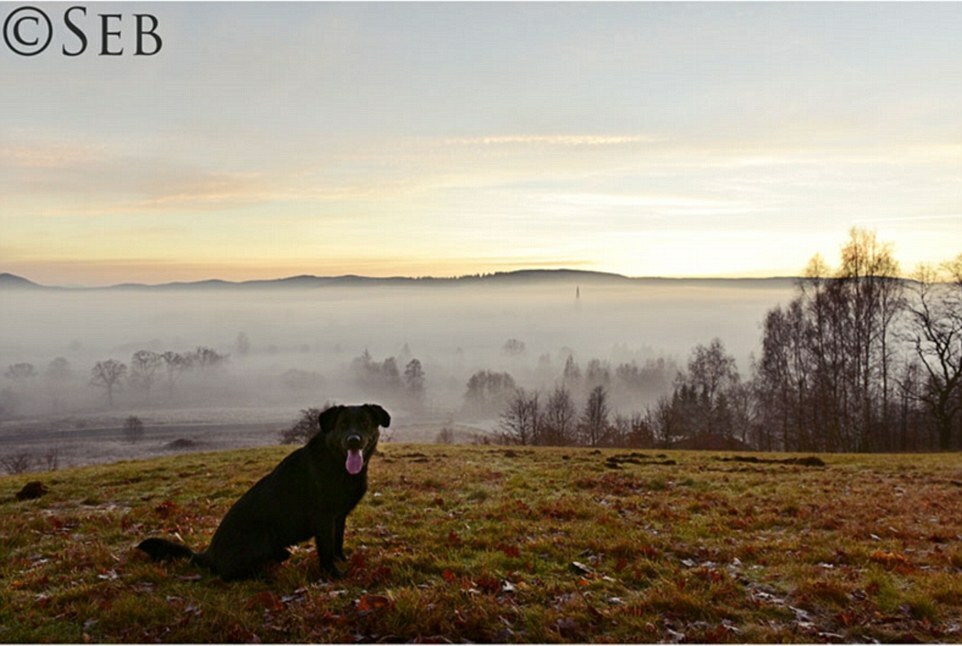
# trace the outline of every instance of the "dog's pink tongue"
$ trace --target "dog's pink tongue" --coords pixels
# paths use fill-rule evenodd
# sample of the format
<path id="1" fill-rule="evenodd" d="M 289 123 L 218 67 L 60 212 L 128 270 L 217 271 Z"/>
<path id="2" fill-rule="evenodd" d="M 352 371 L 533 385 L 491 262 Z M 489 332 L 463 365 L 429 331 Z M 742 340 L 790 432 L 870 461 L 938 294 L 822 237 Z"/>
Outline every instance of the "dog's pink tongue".
<path id="1" fill-rule="evenodd" d="M 350 474 L 354 475 L 360 472 L 363 467 L 364 461 L 361 451 L 356 449 L 352 449 L 348 451 L 348 455 L 346 463 L 346 469 Z"/>

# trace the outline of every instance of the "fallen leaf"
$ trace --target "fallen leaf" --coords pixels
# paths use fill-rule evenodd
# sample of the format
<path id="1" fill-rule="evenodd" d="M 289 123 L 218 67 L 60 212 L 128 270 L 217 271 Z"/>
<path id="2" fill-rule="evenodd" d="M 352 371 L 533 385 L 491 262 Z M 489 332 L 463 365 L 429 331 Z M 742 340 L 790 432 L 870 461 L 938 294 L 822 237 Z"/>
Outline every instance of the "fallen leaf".
<path id="1" fill-rule="evenodd" d="M 503 543 L 498 545 L 498 549 L 503 552 L 507 556 L 513 558 L 520 558 L 520 549 L 513 545 L 503 544 Z"/>
<path id="2" fill-rule="evenodd" d="M 494 594 L 500 592 L 502 587 L 500 580 L 488 575 L 481 575 L 475 582 L 476 587 L 485 593 Z"/>
<path id="3" fill-rule="evenodd" d="M 889 552 L 881 550 L 874 550 L 869 557 L 870 561 L 881 564 L 887 568 L 894 568 L 900 566 L 905 566 L 909 564 L 908 559 L 903 555 L 892 552 Z"/>
<path id="4" fill-rule="evenodd" d="M 393 602 L 387 597 L 383 595 L 369 594 L 365 594 L 356 600 L 354 604 L 357 611 L 363 614 L 374 612 L 390 608 L 393 606 Z"/>

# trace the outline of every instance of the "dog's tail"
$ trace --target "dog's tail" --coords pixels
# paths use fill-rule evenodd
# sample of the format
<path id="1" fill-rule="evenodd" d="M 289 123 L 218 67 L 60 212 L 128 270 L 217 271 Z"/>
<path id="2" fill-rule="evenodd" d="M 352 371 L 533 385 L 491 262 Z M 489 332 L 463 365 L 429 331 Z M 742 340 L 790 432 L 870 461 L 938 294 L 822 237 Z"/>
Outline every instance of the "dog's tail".
<path id="1" fill-rule="evenodd" d="M 198 554 L 191 550 L 187 545 L 160 538 L 148 538 L 140 543 L 136 548 L 149 555 L 151 559 L 156 561 L 163 560 L 179 559 L 183 558 L 195 560 Z"/>

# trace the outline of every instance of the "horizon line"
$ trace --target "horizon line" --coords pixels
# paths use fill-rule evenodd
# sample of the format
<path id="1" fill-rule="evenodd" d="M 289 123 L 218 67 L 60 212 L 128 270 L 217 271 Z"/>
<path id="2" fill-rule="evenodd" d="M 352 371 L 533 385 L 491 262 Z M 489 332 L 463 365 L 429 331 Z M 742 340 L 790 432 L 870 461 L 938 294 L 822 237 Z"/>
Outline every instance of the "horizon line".
<path id="1" fill-rule="evenodd" d="M 516 276 L 523 274 L 547 275 L 572 274 L 620 280 L 708 281 L 735 281 L 796 280 L 804 277 L 800 275 L 772 275 L 756 276 L 734 275 L 655 275 L 635 276 L 608 271 L 562 268 L 525 268 L 512 270 L 470 273 L 453 275 L 402 275 L 376 276 L 354 273 L 323 275 L 305 273 L 281 276 L 232 280 L 214 277 L 151 283 L 127 281 L 101 284 L 59 284 L 39 283 L 23 275 L 0 270 L 0 278 L 11 280 L 42 288 L 67 289 L 156 288 L 160 287 L 197 286 L 214 283 L 230 286 L 242 286 L 260 283 L 279 283 L 297 280 L 360 280 L 376 282 L 381 281 L 455 281 Z"/>

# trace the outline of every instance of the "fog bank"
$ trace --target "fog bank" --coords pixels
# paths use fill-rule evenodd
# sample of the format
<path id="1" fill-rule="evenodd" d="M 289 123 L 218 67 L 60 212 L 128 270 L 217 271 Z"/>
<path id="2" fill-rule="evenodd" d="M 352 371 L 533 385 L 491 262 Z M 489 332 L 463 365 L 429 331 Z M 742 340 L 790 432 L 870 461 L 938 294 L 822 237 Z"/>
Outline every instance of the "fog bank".
<path id="1" fill-rule="evenodd" d="M 558 381 L 569 355 L 583 368 L 594 358 L 613 371 L 620 364 L 660 362 L 668 382 L 694 346 L 719 336 L 745 374 L 760 339 L 760 322 L 768 309 L 791 298 L 792 281 L 585 281 L 420 283 L 312 288 L 203 289 L 0 290 L 0 353 L 5 425 L 32 417 L 110 412 L 218 408 L 268 409 L 293 416 L 302 408 L 336 402 L 388 400 L 402 422 L 414 423 L 421 419 L 462 419 L 466 380 L 479 369 L 507 373 L 523 388 L 550 388 Z M 161 365 L 149 380 L 120 384 L 110 407 L 103 388 L 90 383 L 93 364 L 111 359 L 129 366 L 136 351 L 191 353 L 200 346 L 212 349 L 226 360 L 216 366 L 167 374 Z M 358 374 L 360 357 L 379 370 L 391 358 L 401 377 L 413 358 L 423 370 L 423 392 L 416 404 Z M 660 394 L 652 381 L 648 388 L 614 398 L 620 409 L 641 410 Z M 35 374 L 10 375 L 8 366 L 30 363 Z M 58 357 L 65 374 L 56 375 L 51 366 Z"/>

